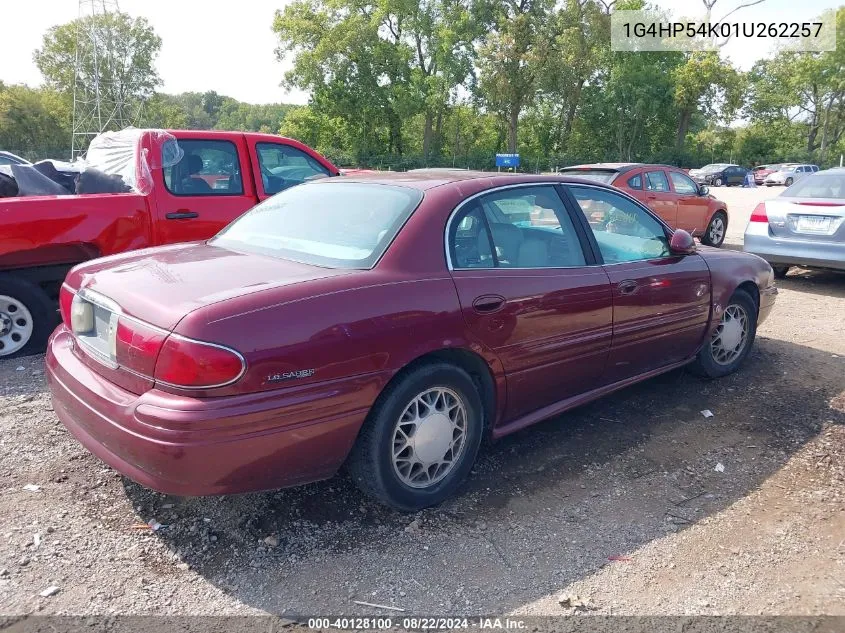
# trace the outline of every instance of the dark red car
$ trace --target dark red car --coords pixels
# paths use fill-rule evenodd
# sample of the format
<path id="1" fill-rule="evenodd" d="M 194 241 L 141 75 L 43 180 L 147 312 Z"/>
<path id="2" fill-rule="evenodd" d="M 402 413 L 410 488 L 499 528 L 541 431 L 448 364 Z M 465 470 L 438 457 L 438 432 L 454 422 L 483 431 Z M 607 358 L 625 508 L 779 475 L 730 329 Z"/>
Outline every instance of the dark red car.
<path id="1" fill-rule="evenodd" d="M 698 184 L 682 169 L 668 165 L 633 163 L 598 163 L 568 167 L 560 171 L 560 174 L 587 178 L 612 185 L 625 191 L 650 208 L 672 228 L 679 228 L 701 239 L 702 244 L 719 247 L 723 243 L 728 225 L 727 204 L 711 195 L 707 186 Z"/>
<path id="2" fill-rule="evenodd" d="M 437 172 L 324 179 L 293 187 L 262 203 L 207 242 L 148 249 L 87 262 L 71 270 L 61 292 L 62 325 L 52 335 L 46 355 L 47 373 L 57 416 L 86 447 L 117 470 L 145 486 L 174 495 L 209 495 L 271 489 L 331 477 L 344 462 L 364 491 L 397 508 L 411 510 L 438 503 L 452 493 L 469 472 L 484 436 L 497 438 L 641 380 L 689 363 L 710 378 L 734 372 L 750 351 L 757 326 L 770 312 L 776 294 L 771 267 L 757 256 L 696 246 L 687 232 L 673 231 L 636 200 L 606 185 L 560 177 Z"/>

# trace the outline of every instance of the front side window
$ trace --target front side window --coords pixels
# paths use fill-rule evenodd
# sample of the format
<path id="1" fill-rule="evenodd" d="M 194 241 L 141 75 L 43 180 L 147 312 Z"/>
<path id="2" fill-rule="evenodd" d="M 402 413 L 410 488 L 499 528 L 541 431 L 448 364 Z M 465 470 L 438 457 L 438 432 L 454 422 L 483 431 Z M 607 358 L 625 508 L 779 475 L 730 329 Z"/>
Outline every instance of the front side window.
<path id="1" fill-rule="evenodd" d="M 692 180 L 686 176 L 677 172 L 669 172 L 669 176 L 676 193 L 686 195 L 698 193 L 698 188 Z"/>
<path id="2" fill-rule="evenodd" d="M 669 192 L 669 186 L 668 181 L 663 171 L 653 171 L 651 172 L 646 172 L 646 189 L 650 191 L 663 192 Z"/>
<path id="3" fill-rule="evenodd" d="M 261 175 L 265 193 L 272 195 L 290 187 L 314 178 L 330 176 L 329 170 L 305 152 L 293 146 L 276 143 L 257 143 L 256 148 Z"/>
<path id="4" fill-rule="evenodd" d="M 288 189 L 264 201 L 236 220 L 211 240 L 211 244 L 241 252 L 251 252 L 331 268 L 368 269 L 373 267 L 423 198 L 419 190 L 404 187 L 363 183 L 314 182 Z"/>
<path id="5" fill-rule="evenodd" d="M 610 264 L 659 258 L 670 256 L 669 242 L 663 227 L 660 223 L 642 208 L 627 198 L 611 191 L 582 187 L 568 186 L 586 217 L 594 235 L 605 263 Z"/>
<path id="6" fill-rule="evenodd" d="M 170 192 L 177 196 L 216 195 L 243 195 L 243 186 L 238 153 L 234 144 L 229 141 L 209 140 L 179 140 L 179 146 L 185 154 L 178 163 L 164 169 L 165 185 Z"/>

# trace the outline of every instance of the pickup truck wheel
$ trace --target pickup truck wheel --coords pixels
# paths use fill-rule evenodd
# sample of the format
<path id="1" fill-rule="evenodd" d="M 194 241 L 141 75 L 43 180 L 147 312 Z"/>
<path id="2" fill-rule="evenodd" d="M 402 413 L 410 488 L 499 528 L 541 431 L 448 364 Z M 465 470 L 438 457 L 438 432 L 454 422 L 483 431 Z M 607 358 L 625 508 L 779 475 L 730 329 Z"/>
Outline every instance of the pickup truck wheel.
<path id="1" fill-rule="evenodd" d="M 420 366 L 387 387 L 379 397 L 363 426 L 347 462 L 347 467 L 357 485 L 366 493 L 382 503 L 402 511 L 415 511 L 440 503 L 452 494 L 468 474 L 475 460 L 481 442 L 484 423 L 482 402 L 471 377 L 462 369 L 447 363 L 438 362 Z"/>
<path id="2" fill-rule="evenodd" d="M 709 246 L 720 247 L 724 241 L 726 235 L 727 221 L 727 215 L 722 211 L 717 211 L 712 217 L 701 239 L 702 243 Z"/>
<path id="3" fill-rule="evenodd" d="M 31 282 L 5 275 L 0 277 L 0 358 L 10 358 L 43 352 L 52 329 L 59 323 L 55 305 L 41 288 Z"/>
<path id="4" fill-rule="evenodd" d="M 780 279 L 784 279 L 789 271 L 791 266 L 785 265 L 782 266 L 772 266 L 775 278 Z"/>
<path id="5" fill-rule="evenodd" d="M 693 373 L 708 378 L 716 378 L 728 375 L 736 371 L 746 358 L 755 340 L 758 308 L 751 296 L 743 290 L 737 290 L 728 302 L 718 326 L 711 337 L 710 341 L 703 346 L 690 368 Z"/>

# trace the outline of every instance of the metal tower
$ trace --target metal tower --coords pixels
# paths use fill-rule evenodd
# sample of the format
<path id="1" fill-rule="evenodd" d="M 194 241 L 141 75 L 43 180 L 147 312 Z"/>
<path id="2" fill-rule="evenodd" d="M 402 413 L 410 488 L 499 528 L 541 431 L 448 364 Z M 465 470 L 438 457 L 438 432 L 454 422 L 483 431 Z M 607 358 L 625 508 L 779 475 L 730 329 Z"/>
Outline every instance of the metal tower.
<path id="1" fill-rule="evenodd" d="M 85 152 L 92 137 L 108 129 L 121 129 L 135 124 L 139 117 L 140 110 L 131 113 L 131 106 L 126 102 L 122 93 L 111 79 L 116 76 L 112 52 L 111 29 L 103 25 L 108 16 L 119 12 L 118 0 L 79 0 L 79 5 L 76 35 L 75 70 L 73 97 L 72 142 L 71 160 Z"/>

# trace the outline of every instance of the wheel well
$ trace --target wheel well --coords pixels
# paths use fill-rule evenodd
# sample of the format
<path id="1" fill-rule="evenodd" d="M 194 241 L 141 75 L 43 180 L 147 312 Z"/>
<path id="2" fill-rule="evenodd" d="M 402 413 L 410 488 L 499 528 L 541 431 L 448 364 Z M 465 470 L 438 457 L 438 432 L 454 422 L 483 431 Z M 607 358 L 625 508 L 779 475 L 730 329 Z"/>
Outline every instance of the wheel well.
<path id="1" fill-rule="evenodd" d="M 484 409 L 484 421 L 488 431 L 492 428 L 496 411 L 496 388 L 494 378 L 486 361 L 479 355 L 469 350 L 452 348 L 447 348 L 430 352 L 415 359 L 400 370 L 389 382 L 385 388 L 420 365 L 431 362 L 445 362 L 461 368 L 469 374 L 479 391 Z"/>
<path id="2" fill-rule="evenodd" d="M 751 281 L 745 281 L 738 286 L 737 290 L 743 290 L 749 294 L 759 310 L 760 298 L 759 289 L 755 283 Z"/>

